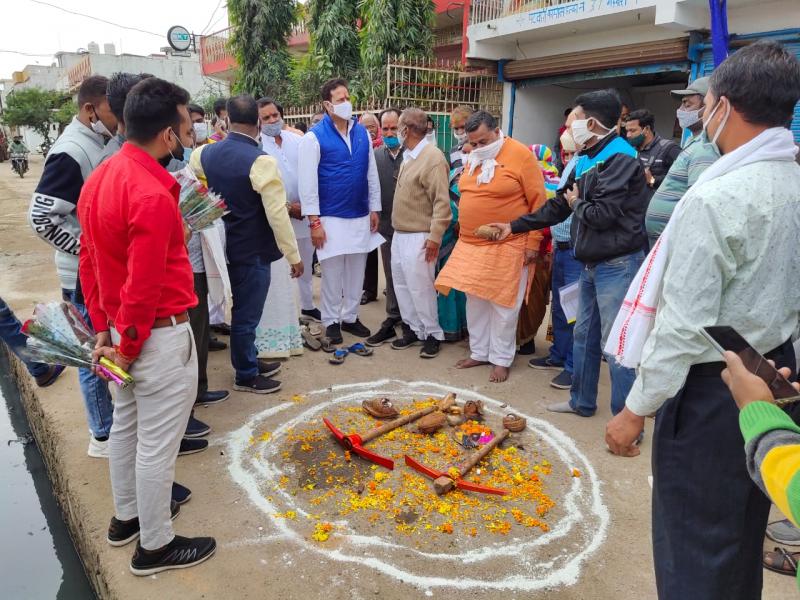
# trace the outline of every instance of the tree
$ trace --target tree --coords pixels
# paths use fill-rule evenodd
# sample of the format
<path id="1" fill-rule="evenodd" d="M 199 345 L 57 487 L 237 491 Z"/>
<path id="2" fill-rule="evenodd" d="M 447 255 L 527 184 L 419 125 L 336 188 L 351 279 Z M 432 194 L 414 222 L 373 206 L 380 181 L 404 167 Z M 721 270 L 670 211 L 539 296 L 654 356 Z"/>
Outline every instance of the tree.
<path id="1" fill-rule="evenodd" d="M 3 122 L 12 127 L 30 127 L 44 138 L 45 144 L 49 146 L 51 142 L 50 135 L 51 126 L 57 123 L 60 132 L 65 127 L 76 113 L 77 109 L 70 95 L 60 91 L 50 90 L 45 90 L 35 87 L 29 87 L 13 91 L 8 95 L 2 117 Z"/>
<path id="2" fill-rule="evenodd" d="M 311 34 L 311 42 L 310 53 L 331 63 L 332 71 L 326 75 L 350 78 L 360 66 L 358 27 L 359 15 L 358 0 L 310 0 L 308 8 L 309 14 L 309 27 Z"/>
<path id="3" fill-rule="evenodd" d="M 289 78 L 291 60 L 287 47 L 287 40 L 297 19 L 297 6 L 295 0 L 229 0 L 227 7 L 233 34 L 229 42 L 238 63 L 237 79 L 234 85 L 234 91 L 238 93 L 249 93 L 256 97 L 267 95 L 280 97 L 286 90 Z"/>

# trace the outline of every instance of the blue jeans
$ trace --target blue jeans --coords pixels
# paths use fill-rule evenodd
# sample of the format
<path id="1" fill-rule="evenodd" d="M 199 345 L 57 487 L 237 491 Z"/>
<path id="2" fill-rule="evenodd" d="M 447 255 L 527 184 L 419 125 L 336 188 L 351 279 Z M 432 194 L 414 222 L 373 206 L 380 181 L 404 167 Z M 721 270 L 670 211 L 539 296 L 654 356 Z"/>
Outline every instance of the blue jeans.
<path id="1" fill-rule="evenodd" d="M 231 361 L 235 371 L 236 383 L 241 384 L 249 382 L 259 374 L 257 358 L 257 350 L 255 345 L 256 329 L 260 321 L 266 300 L 271 278 L 271 264 L 261 261 L 256 264 L 230 264 L 228 270 L 232 291 L 233 300 L 231 318 Z"/>
<path id="2" fill-rule="evenodd" d="M 99 438 L 108 437 L 111 429 L 113 414 L 113 406 L 110 392 L 107 383 L 96 375 L 89 369 L 78 369 L 79 382 L 87 415 L 89 427 L 94 437 Z M 71 302 L 79 311 L 87 322 L 91 324 L 86 306 L 75 302 L 75 290 L 62 289 L 62 297 L 64 301 Z"/>
<path id="3" fill-rule="evenodd" d="M 639 251 L 631 254 L 610 259 L 593 266 L 585 266 L 580 277 L 578 317 L 574 329 L 574 370 L 570 403 L 571 407 L 583 416 L 592 416 L 597 408 L 597 392 L 602 350 L 629 286 L 644 258 L 643 252 Z M 615 415 L 624 408 L 627 396 L 635 379 L 635 370 L 619 366 L 613 358 L 607 355 L 611 379 L 611 410 Z"/>
<path id="4" fill-rule="evenodd" d="M 0 339 L 6 343 L 11 351 L 21 358 L 31 376 L 38 377 L 46 374 L 49 368 L 46 364 L 27 360 L 20 354 L 20 350 L 26 346 L 26 341 L 27 337 L 21 333 L 21 324 L 14 314 L 5 302 L 0 297 Z"/>
<path id="5" fill-rule="evenodd" d="M 574 323 L 568 323 L 560 301 L 559 289 L 577 281 L 580 277 L 583 266 L 578 260 L 574 258 L 572 249 L 561 250 L 556 248 L 554 252 L 552 275 L 552 306 L 553 342 L 550 349 L 550 360 L 557 364 L 563 364 L 566 372 L 573 373 L 573 331 Z"/>

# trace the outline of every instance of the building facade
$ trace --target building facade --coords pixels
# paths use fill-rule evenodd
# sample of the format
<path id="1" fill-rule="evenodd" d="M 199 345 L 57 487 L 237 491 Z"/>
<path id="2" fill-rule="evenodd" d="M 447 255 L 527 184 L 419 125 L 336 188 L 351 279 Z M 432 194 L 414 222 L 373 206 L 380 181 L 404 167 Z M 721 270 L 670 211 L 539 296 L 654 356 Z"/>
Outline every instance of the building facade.
<path id="1" fill-rule="evenodd" d="M 467 31 L 467 59 L 497 60 L 499 77 L 504 84 L 503 121 L 507 131 L 524 143 L 555 144 L 565 108 L 572 106 L 574 98 L 584 90 L 615 87 L 631 109 L 648 108 L 655 114 L 657 131 L 667 138 L 680 135 L 675 118 L 676 103 L 667 92 L 713 71 L 709 31 L 708 0 L 496 0 L 472 0 Z M 800 29 L 786 29 L 788 24 L 800 25 L 800 3 L 796 0 L 727 0 L 731 51 L 760 39 L 777 39 L 800 55 Z M 793 127 L 796 139 L 800 140 L 800 109 L 796 109 Z"/>
<path id="2" fill-rule="evenodd" d="M 203 75 L 198 54 L 190 52 L 178 53 L 169 48 L 161 48 L 162 52 L 145 56 L 129 54 L 117 54 L 113 44 L 105 44 L 101 54 L 98 43 L 91 42 L 86 50 L 71 52 L 57 52 L 51 66 L 29 65 L 20 71 L 13 73 L 10 79 L 0 80 L 0 107 L 5 106 L 7 97 L 16 90 L 28 87 L 37 87 L 47 90 L 60 90 L 75 94 L 82 81 L 92 75 L 102 75 L 108 77 L 117 72 L 146 73 L 175 83 L 185 88 L 193 98 L 210 95 L 216 97 L 229 95 L 229 85 L 226 81 L 211 79 Z M 37 149 L 43 141 L 40 135 L 28 128 L 20 128 L 26 145 L 33 150 Z M 57 136 L 57 130 L 50 133 L 51 140 Z"/>

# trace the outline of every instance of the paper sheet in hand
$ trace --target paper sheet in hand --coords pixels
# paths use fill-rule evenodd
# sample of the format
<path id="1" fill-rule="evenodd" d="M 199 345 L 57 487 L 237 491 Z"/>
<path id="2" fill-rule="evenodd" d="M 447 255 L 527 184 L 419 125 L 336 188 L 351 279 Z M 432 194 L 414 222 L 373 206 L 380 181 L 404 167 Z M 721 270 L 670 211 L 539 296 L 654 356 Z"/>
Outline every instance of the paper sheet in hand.
<path id="1" fill-rule="evenodd" d="M 570 324 L 575 323 L 578 314 L 579 294 L 579 282 L 578 281 L 563 287 L 559 288 L 560 303 L 568 323 Z"/>

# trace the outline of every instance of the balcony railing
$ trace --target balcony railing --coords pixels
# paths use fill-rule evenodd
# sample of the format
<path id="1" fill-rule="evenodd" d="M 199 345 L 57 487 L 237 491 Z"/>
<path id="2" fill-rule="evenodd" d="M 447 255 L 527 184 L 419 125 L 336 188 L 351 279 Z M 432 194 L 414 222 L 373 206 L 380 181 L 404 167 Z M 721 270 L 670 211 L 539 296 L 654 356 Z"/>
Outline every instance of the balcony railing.
<path id="1" fill-rule="evenodd" d="M 460 26 L 456 28 L 445 29 L 437 31 L 434 34 L 433 46 L 438 47 L 459 44 L 462 42 L 463 36 L 462 28 Z"/>
<path id="2" fill-rule="evenodd" d="M 67 77 L 70 89 L 77 87 L 88 77 L 92 74 L 91 55 L 87 53 L 79 62 L 69 69 Z"/>
<path id="3" fill-rule="evenodd" d="M 584 2 L 577 2 L 575 0 L 472 0 L 469 18 L 470 25 L 481 23 L 516 14 L 540 11 L 550 11 L 556 13 L 562 11 L 566 12 L 567 7 L 559 8 L 563 5 L 571 5 L 570 8 L 579 8 L 583 11 Z M 624 5 L 627 0 L 604 0 L 609 6 Z M 586 5 L 591 0 L 585 0 Z"/>
<path id="4" fill-rule="evenodd" d="M 228 44 L 231 29 L 230 27 L 200 38 L 200 56 L 202 73 L 207 76 L 216 75 L 234 68 L 236 64 L 235 58 L 229 49 Z"/>

